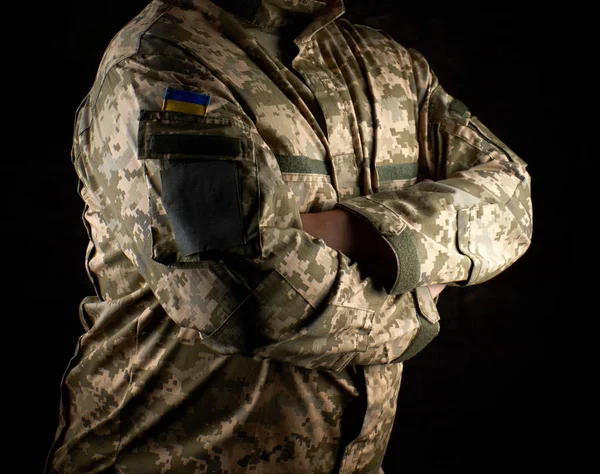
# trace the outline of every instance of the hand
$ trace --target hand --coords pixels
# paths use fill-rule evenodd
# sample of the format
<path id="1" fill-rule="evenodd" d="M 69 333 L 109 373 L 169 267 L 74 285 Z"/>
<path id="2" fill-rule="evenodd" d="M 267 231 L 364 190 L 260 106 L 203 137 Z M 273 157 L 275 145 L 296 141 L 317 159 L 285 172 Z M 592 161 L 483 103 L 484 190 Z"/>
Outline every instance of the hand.
<path id="1" fill-rule="evenodd" d="M 436 284 L 434 285 L 429 285 L 428 287 L 432 296 L 432 298 L 436 298 L 443 290 L 447 285 L 443 284 Z"/>

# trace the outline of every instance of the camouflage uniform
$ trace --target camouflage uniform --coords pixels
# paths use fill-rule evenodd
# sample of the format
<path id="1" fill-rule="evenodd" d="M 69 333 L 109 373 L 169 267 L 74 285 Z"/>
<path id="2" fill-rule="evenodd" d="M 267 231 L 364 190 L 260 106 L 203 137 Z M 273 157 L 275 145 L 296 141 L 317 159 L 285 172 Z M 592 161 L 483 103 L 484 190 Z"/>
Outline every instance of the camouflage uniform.
<path id="1" fill-rule="evenodd" d="M 85 330 L 63 380 L 61 419 L 46 471 L 65 473 L 379 473 L 393 423 L 404 360 L 413 356 L 437 334 L 440 319 L 427 284 L 472 285 L 492 278 L 517 260 L 529 247 L 532 225 L 529 176 L 525 164 L 458 101 L 444 91 L 423 56 L 401 46 L 383 32 L 345 21 L 342 1 L 292 0 L 221 1 L 195 0 L 153 1 L 115 37 L 106 51 L 93 86 L 77 112 L 72 156 L 85 206 L 84 220 L 90 236 L 86 264 L 97 295 L 83 300 L 79 315 Z M 363 278 L 356 263 L 303 231 L 299 213 L 325 211 L 340 206 L 372 224 L 391 247 L 397 259 L 397 278 L 388 290 L 371 278 Z M 251 28 L 268 32 L 297 31 L 292 69 L 249 34 Z M 185 113 L 163 109 L 166 88 L 210 95 L 208 113 Z"/>

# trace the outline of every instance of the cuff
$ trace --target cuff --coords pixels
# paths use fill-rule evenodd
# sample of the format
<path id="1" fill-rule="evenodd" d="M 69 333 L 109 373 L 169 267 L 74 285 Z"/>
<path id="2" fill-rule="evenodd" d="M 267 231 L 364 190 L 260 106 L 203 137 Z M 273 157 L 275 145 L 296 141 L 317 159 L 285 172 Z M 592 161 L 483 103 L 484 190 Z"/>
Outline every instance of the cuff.
<path id="1" fill-rule="evenodd" d="M 335 207 L 342 208 L 369 222 L 378 232 L 390 246 L 395 254 L 397 271 L 395 281 L 391 287 L 390 294 L 399 294 L 408 292 L 416 287 L 420 278 L 420 262 L 413 233 L 399 215 L 382 204 L 367 196 L 350 199 L 336 204 Z"/>
<path id="2" fill-rule="evenodd" d="M 440 328 L 440 317 L 434 300 L 428 287 L 417 287 L 412 293 L 415 300 L 417 311 L 417 315 L 419 322 L 419 329 L 415 337 L 407 349 L 395 362 L 403 362 L 412 358 L 422 351 L 426 347 L 430 344 L 435 337 L 439 334 Z"/>

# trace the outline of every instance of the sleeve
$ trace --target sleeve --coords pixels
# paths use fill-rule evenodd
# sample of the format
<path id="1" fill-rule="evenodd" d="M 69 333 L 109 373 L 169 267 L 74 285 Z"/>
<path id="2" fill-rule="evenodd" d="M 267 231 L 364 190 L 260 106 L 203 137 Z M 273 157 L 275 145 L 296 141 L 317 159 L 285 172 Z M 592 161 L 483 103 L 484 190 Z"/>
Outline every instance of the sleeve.
<path id="1" fill-rule="evenodd" d="M 390 245 L 396 256 L 397 274 L 390 293 L 397 294 L 430 284 L 471 285 L 488 280 L 506 269 L 524 254 L 530 244 L 532 233 L 532 207 L 530 193 L 530 176 L 526 170 L 526 163 L 511 150 L 470 112 L 464 104 L 444 91 L 423 56 L 410 48 L 418 100 L 417 130 L 419 145 L 419 168 L 422 178 L 430 178 L 435 182 L 419 182 L 406 190 L 376 193 L 343 201 L 336 206 L 352 212 L 371 223 Z"/>
<path id="2" fill-rule="evenodd" d="M 428 292 L 389 295 L 383 288 L 361 277 L 356 264 L 303 231 L 294 195 L 282 179 L 276 159 L 254 127 L 251 115 L 258 112 L 245 109 L 226 87 L 202 65 L 174 51 L 168 55 L 143 54 L 120 60 L 95 84 L 85 106 L 81 108 L 73 150 L 74 162 L 86 199 L 101 211 L 107 232 L 138 270 L 168 317 L 183 328 L 196 330 L 209 349 L 222 355 L 241 354 L 257 358 L 271 358 L 307 368 L 340 370 L 349 363 L 364 365 L 401 361 L 414 355 L 437 334 L 439 317 Z M 164 94 L 167 87 L 211 96 L 210 111 L 206 116 L 162 109 Z"/>

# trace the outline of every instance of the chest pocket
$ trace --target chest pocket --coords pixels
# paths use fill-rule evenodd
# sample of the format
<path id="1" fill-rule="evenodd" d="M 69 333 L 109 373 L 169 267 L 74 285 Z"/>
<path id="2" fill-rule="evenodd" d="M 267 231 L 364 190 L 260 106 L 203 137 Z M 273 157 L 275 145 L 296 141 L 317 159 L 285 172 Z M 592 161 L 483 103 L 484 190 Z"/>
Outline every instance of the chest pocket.
<path id="1" fill-rule="evenodd" d="M 376 166 L 377 173 L 378 191 L 381 192 L 402 190 L 416 183 L 418 171 L 418 163 L 414 162 L 412 163 L 401 163 Z"/>
<path id="2" fill-rule="evenodd" d="M 152 259 L 167 265 L 213 261 L 230 253 L 250 257 L 259 256 L 261 252 L 258 228 L 258 196 L 257 169 L 253 145 L 248 132 L 241 126 L 227 119 L 211 118 L 166 111 L 141 111 L 138 138 L 138 157 L 145 161 L 145 171 L 147 180 L 151 221 Z"/>
<path id="3" fill-rule="evenodd" d="M 323 212 L 332 209 L 337 201 L 337 194 L 331 182 L 330 172 L 328 163 L 303 156 L 298 156 L 276 155 L 277 160 L 283 180 L 291 190 L 296 198 L 296 202 L 301 213 L 310 212 Z"/>
<path id="4" fill-rule="evenodd" d="M 372 139 L 364 140 L 367 133 L 363 130 L 363 140 L 367 150 L 371 149 L 369 145 L 372 141 L 372 152 L 369 158 L 372 188 L 376 192 L 401 190 L 417 182 L 418 170 L 419 145 L 417 137 L 417 97 L 410 54 L 389 36 L 379 31 L 368 27 L 354 25 L 342 20 L 340 24 L 345 31 L 345 37 L 350 38 L 349 44 L 353 44 L 352 52 L 360 66 L 360 72 L 364 77 L 363 84 L 368 90 L 366 94 L 370 101 L 369 120 L 372 125 Z"/>

